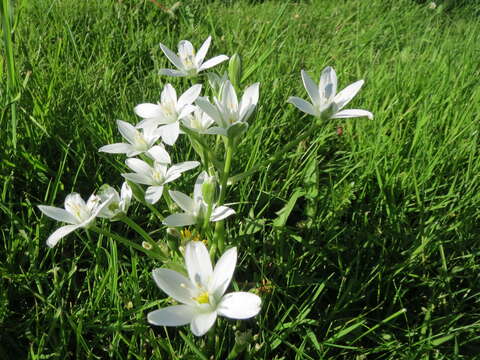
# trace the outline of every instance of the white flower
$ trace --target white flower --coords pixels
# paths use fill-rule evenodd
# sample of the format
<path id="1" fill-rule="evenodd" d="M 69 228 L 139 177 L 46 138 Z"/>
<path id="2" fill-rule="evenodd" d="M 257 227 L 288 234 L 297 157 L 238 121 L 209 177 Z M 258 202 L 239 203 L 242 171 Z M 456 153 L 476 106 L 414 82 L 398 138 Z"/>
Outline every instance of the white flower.
<path id="1" fill-rule="evenodd" d="M 373 119 L 373 114 L 369 111 L 357 109 L 340 110 L 346 106 L 357 93 L 363 85 L 364 81 L 360 80 L 348 86 L 337 94 L 337 77 L 334 69 L 330 67 L 326 67 L 322 72 L 318 87 L 304 70 L 301 71 L 304 86 L 312 102 L 312 104 L 298 97 L 290 97 L 287 101 L 302 111 L 313 116 L 324 119 L 335 118 L 367 117 Z"/>
<path id="2" fill-rule="evenodd" d="M 208 205 L 204 199 L 202 189 L 204 183 L 210 179 L 207 173 L 204 170 L 197 178 L 194 189 L 194 195 L 193 199 L 181 192 L 175 191 L 169 191 L 171 198 L 177 203 L 179 207 L 186 212 L 182 213 L 172 214 L 164 219 L 163 224 L 172 227 L 179 227 L 191 225 L 203 222 L 203 220 L 208 210 Z M 235 213 L 234 210 L 226 206 L 216 206 L 216 204 L 212 204 L 212 210 L 209 221 L 215 222 L 222 220 Z"/>
<path id="3" fill-rule="evenodd" d="M 178 55 L 174 54 L 171 50 L 164 45 L 160 44 L 161 49 L 172 64 L 176 66 L 178 70 L 164 69 L 160 69 L 160 74 L 172 76 L 196 76 L 199 72 L 217 65 L 229 59 L 227 55 L 221 55 L 217 56 L 205 62 L 204 59 L 208 51 L 211 41 L 211 35 L 205 41 L 196 54 L 192 44 L 186 40 L 181 40 L 178 44 Z"/>
<path id="4" fill-rule="evenodd" d="M 180 133 L 180 127 L 179 120 L 193 112 L 195 108 L 192 104 L 198 97 L 201 91 L 202 85 L 198 84 L 194 85 L 186 91 L 177 99 L 177 93 L 171 84 L 166 84 L 161 94 L 161 103 L 156 104 L 146 103 L 137 105 L 134 110 L 137 115 L 144 119 L 136 127 L 142 127 L 164 125 L 158 128 L 164 142 L 169 145 L 173 145 L 176 141 Z"/>
<path id="5" fill-rule="evenodd" d="M 214 97 L 215 106 L 206 98 L 198 97 L 196 104 L 216 122 L 217 126 L 209 129 L 208 133 L 228 136 L 235 135 L 236 131 L 232 132 L 236 128 L 245 130 L 248 125 L 247 121 L 253 112 L 258 102 L 259 96 L 259 82 L 248 87 L 245 91 L 240 102 L 239 102 L 234 88 L 230 81 L 226 80 L 222 85 L 219 97 Z"/>
<path id="6" fill-rule="evenodd" d="M 107 184 L 103 185 L 98 192 L 98 196 L 102 202 L 109 201 L 109 205 L 104 207 L 99 213 L 97 217 L 109 219 L 113 221 L 117 220 L 126 215 L 131 203 L 132 195 L 132 190 L 126 181 L 122 186 L 120 195 L 114 188 Z"/>
<path id="7" fill-rule="evenodd" d="M 235 247 L 226 251 L 218 261 L 213 270 L 208 250 L 202 242 L 191 241 L 186 245 L 185 254 L 185 263 L 188 274 L 188 278 L 178 272 L 167 269 L 153 269 L 153 277 L 158 287 L 181 304 L 150 312 L 147 317 L 149 324 L 161 326 L 180 326 L 189 324 L 193 335 L 202 336 L 212 327 L 218 315 L 233 319 L 247 319 L 257 315 L 261 306 L 261 299 L 257 295 L 247 292 L 235 292 L 224 294 L 231 281 L 236 264 L 237 256 L 237 251 Z"/>
<path id="8" fill-rule="evenodd" d="M 161 135 L 157 128 L 157 124 L 146 124 L 141 132 L 132 125 L 124 121 L 117 120 L 118 129 L 122 135 L 129 143 L 118 143 L 102 146 L 99 150 L 100 152 L 115 153 L 125 153 L 129 158 L 148 151 L 160 137 Z"/>
<path id="9" fill-rule="evenodd" d="M 93 224 L 95 219 L 102 210 L 104 208 L 109 205 L 111 198 L 101 201 L 100 197 L 92 194 L 86 203 L 78 193 L 70 193 L 65 200 L 64 209 L 51 206 L 39 205 L 38 208 L 46 215 L 58 221 L 70 224 L 61 227 L 51 234 L 47 240 L 47 245 L 50 247 L 54 247 L 60 239 L 72 232 L 80 228 L 87 228 Z"/>
<path id="10" fill-rule="evenodd" d="M 184 162 L 174 165 L 169 168 L 167 164 L 155 160 L 152 166 L 144 161 L 134 158 L 130 158 L 126 160 L 126 165 L 136 173 L 126 173 L 121 175 L 126 179 L 139 184 L 149 185 L 145 193 L 145 200 L 152 205 L 159 201 L 163 193 L 164 185 L 175 180 L 180 177 L 182 173 L 198 166 L 200 163 L 196 161 L 190 161 Z"/>
<path id="11" fill-rule="evenodd" d="M 196 107 L 194 113 L 189 115 L 182 119 L 182 122 L 185 126 L 194 131 L 201 134 L 207 133 L 209 128 L 215 121 L 198 107 Z"/>

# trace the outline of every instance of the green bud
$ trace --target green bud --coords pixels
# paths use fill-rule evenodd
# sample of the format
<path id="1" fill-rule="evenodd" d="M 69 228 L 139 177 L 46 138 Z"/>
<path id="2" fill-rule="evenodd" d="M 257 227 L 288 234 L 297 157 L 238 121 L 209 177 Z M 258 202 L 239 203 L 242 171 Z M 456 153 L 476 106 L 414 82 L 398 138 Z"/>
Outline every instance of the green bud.
<path id="1" fill-rule="evenodd" d="M 213 176 L 209 176 L 202 185 L 202 194 L 204 201 L 208 204 L 213 204 L 217 199 L 217 185 L 216 178 Z"/>
<path id="2" fill-rule="evenodd" d="M 234 55 L 230 57 L 228 71 L 229 77 L 234 87 L 238 89 L 240 88 L 240 86 L 242 75 L 242 61 L 240 55 L 236 52 Z"/>

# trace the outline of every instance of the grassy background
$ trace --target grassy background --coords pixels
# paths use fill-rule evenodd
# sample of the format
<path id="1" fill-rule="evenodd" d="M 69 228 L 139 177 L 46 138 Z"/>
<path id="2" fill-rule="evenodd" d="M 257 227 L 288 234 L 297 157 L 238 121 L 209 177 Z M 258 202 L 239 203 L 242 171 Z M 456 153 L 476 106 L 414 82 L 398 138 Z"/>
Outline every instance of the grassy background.
<path id="1" fill-rule="evenodd" d="M 152 261 L 108 239 L 80 232 L 63 240 L 53 251 L 44 242 L 57 223 L 42 217 L 35 204 L 61 204 L 66 194 L 75 191 L 87 196 L 105 182 L 119 186 L 123 157 L 97 153 L 99 146 L 118 141 L 115 119 L 137 122 L 132 110 L 137 103 L 156 101 L 165 81 L 186 90 L 185 80 L 160 78 L 155 72 L 168 64 L 158 46 L 159 41 L 174 49 L 179 39 L 190 39 L 196 47 L 210 34 L 213 38 L 212 54 L 240 52 L 249 74 L 244 84 L 261 81 L 261 99 L 257 114 L 234 159 L 233 168 L 239 171 L 263 160 L 301 132 L 312 121 L 285 102 L 290 95 L 306 96 L 299 74 L 303 68 L 316 78 L 327 64 L 337 69 L 341 88 L 362 77 L 367 83 L 350 106 L 372 110 L 376 119 L 331 120 L 319 134 L 300 144 L 282 161 L 229 189 L 228 200 L 236 203 L 237 216 L 228 221 L 230 239 L 239 245 L 240 261 L 235 277 L 238 288 L 258 287 L 264 305 L 258 318 L 237 324 L 237 330 L 251 329 L 255 337 L 245 358 L 264 359 L 473 359 L 480 350 L 479 230 L 480 206 L 479 156 L 480 72 L 480 26 L 474 4 L 445 11 L 430 10 L 423 4 L 405 0 L 395 1 L 192 1 L 180 6 L 174 19 L 149 1 L 20 1 L 15 4 L 13 47 L 19 96 L 14 103 L 18 118 L 17 150 L 13 150 L 11 121 L 12 97 L 6 86 L 0 87 L 1 112 L 0 285 L 0 358 L 62 359 L 67 358 L 169 359 L 197 357 L 175 329 L 151 328 L 146 321 L 146 313 L 167 303 L 151 279 Z M 134 206 L 133 217 L 161 239 L 165 233 L 142 206 Z M 230 325 L 222 334 L 216 358 L 224 358 L 236 339 Z M 1 58 L 2 84 L 7 80 L 7 56 Z M 181 143 L 174 158 L 184 160 Z M 112 229 L 125 234 L 123 226 L 113 223 Z M 343 135 L 336 135 L 336 127 L 342 127 Z"/>

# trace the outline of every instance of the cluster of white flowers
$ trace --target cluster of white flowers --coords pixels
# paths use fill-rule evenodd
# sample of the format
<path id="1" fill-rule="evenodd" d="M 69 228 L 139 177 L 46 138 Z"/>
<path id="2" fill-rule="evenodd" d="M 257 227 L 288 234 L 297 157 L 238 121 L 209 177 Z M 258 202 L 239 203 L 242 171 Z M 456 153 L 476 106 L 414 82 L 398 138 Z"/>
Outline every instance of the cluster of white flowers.
<path id="1" fill-rule="evenodd" d="M 163 225 L 172 228 L 193 226 L 198 240 L 203 238 L 210 242 L 213 250 L 209 252 L 201 241 L 191 241 L 184 244 L 185 271 L 188 276 L 166 268 L 153 269 L 153 277 L 158 286 L 168 295 L 182 304 L 148 313 L 148 321 L 153 325 L 174 326 L 189 324 L 194 335 L 201 336 L 210 329 L 219 315 L 235 319 L 246 319 L 257 315 L 260 310 L 261 299 L 251 292 L 235 292 L 224 295 L 232 279 L 237 257 L 236 246 L 225 251 L 213 270 L 211 260 L 216 250 L 223 251 L 223 235 L 222 220 L 234 214 L 234 210 L 224 204 L 227 181 L 229 176 L 233 150 L 239 136 L 247 131 L 249 119 L 255 110 L 259 99 L 259 83 L 248 86 L 239 101 L 236 90 L 241 77 L 241 63 L 237 54 L 230 61 L 230 80 L 227 75 L 209 74 L 211 96 L 200 94 L 204 89 L 201 84 L 193 85 L 179 96 L 172 84 L 165 84 L 158 103 L 143 103 L 135 106 L 134 112 L 141 120 L 135 125 L 117 119 L 117 127 L 125 142 L 102 146 L 99 151 L 107 153 L 126 155 L 125 166 L 132 171 L 121 174 L 125 180 L 120 194 L 107 184 L 85 202 L 77 193 L 69 194 L 65 200 L 65 209 L 42 205 L 38 208 L 46 215 L 58 221 L 69 224 L 58 228 L 47 240 L 48 246 L 54 247 L 61 238 L 80 228 L 94 229 L 95 218 L 106 218 L 112 221 L 122 220 L 146 239 L 150 249 L 156 242 L 126 215 L 134 192 L 136 199 L 151 206 L 158 204 L 162 197 L 166 198 L 166 208 L 170 211 L 174 203 L 185 212 L 170 214 L 163 219 Z M 363 80 L 353 83 L 337 94 L 337 79 L 335 71 L 329 66 L 322 71 L 318 87 L 305 71 L 300 72 L 311 103 L 297 97 L 290 97 L 288 101 L 304 112 L 320 119 L 360 117 L 374 117 L 369 111 L 356 109 L 342 110 L 363 86 Z M 160 45 L 165 55 L 177 69 L 161 69 L 161 75 L 192 77 L 229 59 L 223 54 L 204 62 L 212 37 L 208 37 L 196 54 L 190 41 L 183 40 L 178 43 L 178 54 L 174 53 L 164 45 Z M 173 147 L 181 134 L 187 134 L 201 161 L 189 161 L 173 164 L 167 148 Z M 182 192 L 166 189 L 185 172 L 197 168 L 200 164 L 203 168 L 196 180 L 192 198 Z M 225 146 L 223 161 L 217 161 L 213 143 L 218 144 L 222 139 Z M 219 222 L 214 230 L 210 226 L 210 222 Z M 210 141 L 209 135 L 215 136 L 216 142 Z M 134 184 L 139 193 L 131 190 Z M 139 185 L 147 185 L 145 191 Z"/>

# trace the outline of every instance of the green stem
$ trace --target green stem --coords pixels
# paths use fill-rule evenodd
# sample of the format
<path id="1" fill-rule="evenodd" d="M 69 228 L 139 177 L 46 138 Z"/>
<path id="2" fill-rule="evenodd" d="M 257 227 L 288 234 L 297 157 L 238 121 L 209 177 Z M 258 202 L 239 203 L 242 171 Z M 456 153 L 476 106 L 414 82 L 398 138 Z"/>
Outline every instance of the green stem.
<path id="1" fill-rule="evenodd" d="M 165 259 L 162 254 L 156 253 L 153 251 L 148 250 L 144 248 L 140 245 L 125 238 L 119 235 L 110 232 L 110 231 L 100 228 L 96 226 L 93 226 L 89 228 L 89 229 L 105 236 L 113 239 L 119 242 L 128 247 L 131 247 L 137 250 L 142 252 L 151 257 L 156 259 L 160 259 L 161 261 L 165 261 Z"/>
<path id="2" fill-rule="evenodd" d="M 254 174 L 256 172 L 264 168 L 271 163 L 275 162 L 280 159 L 284 157 L 287 152 L 304 140 L 317 130 L 319 129 L 321 125 L 314 123 L 305 133 L 285 145 L 282 149 L 278 151 L 267 159 L 258 164 L 249 170 L 231 177 L 228 180 L 228 184 L 234 184 L 243 179 Z M 326 134 L 325 138 L 330 136 L 330 134 Z"/>
<path id="3" fill-rule="evenodd" d="M 145 230 L 134 221 L 128 217 L 124 216 L 121 220 L 123 222 L 139 234 L 147 243 L 151 245 L 154 250 L 154 252 L 160 253 L 164 258 L 168 258 L 168 255 L 164 253 L 158 245 Z"/>

